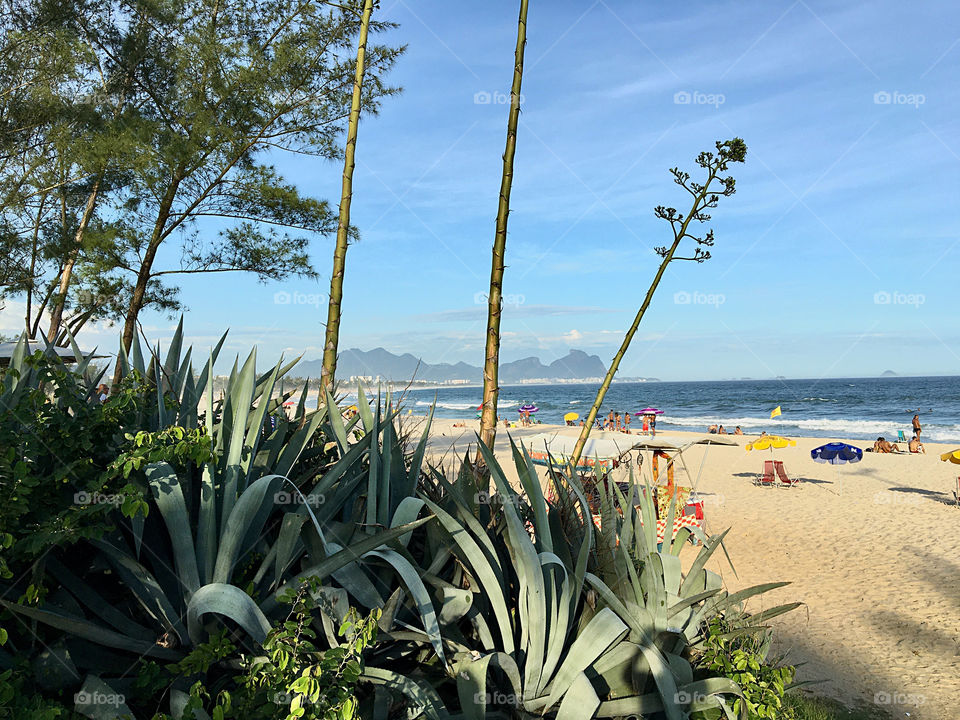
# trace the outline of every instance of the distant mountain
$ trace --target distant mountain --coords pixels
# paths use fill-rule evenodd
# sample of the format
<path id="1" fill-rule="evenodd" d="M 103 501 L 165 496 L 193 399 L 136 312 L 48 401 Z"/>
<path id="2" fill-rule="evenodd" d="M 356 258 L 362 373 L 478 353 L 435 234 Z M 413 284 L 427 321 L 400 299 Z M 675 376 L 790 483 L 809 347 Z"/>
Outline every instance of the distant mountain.
<path id="1" fill-rule="evenodd" d="M 412 354 L 397 355 L 382 348 L 365 351 L 354 348 L 340 353 L 337 365 L 337 377 L 368 376 L 398 381 L 410 380 L 416 372 L 416 379 L 431 382 L 448 382 L 458 380 L 482 383 L 482 368 L 461 362 L 454 364 L 445 363 L 433 364 L 421 362 Z M 511 362 L 501 364 L 499 370 L 501 383 L 513 383 L 536 379 L 555 379 L 572 380 L 602 377 L 607 370 L 599 357 L 579 350 L 570 350 L 568 355 L 545 366 L 538 357 L 530 357 Z M 294 371 L 301 376 L 319 377 L 322 366 L 321 359 L 300 362 Z"/>
<path id="2" fill-rule="evenodd" d="M 896 377 L 897 373 L 891 370 L 886 370 L 882 373 L 881 377 Z"/>

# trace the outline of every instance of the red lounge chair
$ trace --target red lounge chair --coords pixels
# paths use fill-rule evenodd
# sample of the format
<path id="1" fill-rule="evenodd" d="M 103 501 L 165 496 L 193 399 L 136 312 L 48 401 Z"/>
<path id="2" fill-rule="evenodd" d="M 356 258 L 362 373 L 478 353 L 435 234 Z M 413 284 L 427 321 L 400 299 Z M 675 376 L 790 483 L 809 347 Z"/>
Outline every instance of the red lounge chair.
<path id="1" fill-rule="evenodd" d="M 770 460 L 765 460 L 764 463 L 763 474 L 757 475 L 753 482 L 758 486 L 769 486 L 774 487 L 778 484 L 774 472 L 774 461 Z"/>
<path id="2" fill-rule="evenodd" d="M 773 461 L 774 467 L 779 484 L 785 487 L 790 487 L 798 485 L 802 481 L 798 478 L 794 479 L 790 479 L 787 475 L 782 461 Z"/>

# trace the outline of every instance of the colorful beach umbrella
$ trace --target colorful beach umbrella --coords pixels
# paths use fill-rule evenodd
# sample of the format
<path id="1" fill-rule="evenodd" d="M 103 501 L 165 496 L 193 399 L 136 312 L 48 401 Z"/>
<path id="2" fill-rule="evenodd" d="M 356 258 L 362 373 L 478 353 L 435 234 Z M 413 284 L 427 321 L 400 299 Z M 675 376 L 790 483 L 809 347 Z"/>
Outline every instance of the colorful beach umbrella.
<path id="1" fill-rule="evenodd" d="M 941 461 L 948 462 L 955 464 L 960 464 L 960 449 L 959 449 L 943 454 L 940 457 Z"/>
<path id="2" fill-rule="evenodd" d="M 638 416 L 647 415 L 660 415 L 664 414 L 664 411 L 656 408 L 648 407 L 634 414 Z"/>
<path id="3" fill-rule="evenodd" d="M 816 462 L 833 464 L 838 466 L 843 464 L 854 463 L 861 461 L 863 456 L 863 449 L 841 442 L 834 442 L 818 447 L 811 451 L 811 457 Z M 838 488 L 838 494 L 842 494 L 842 487 L 839 469 L 837 467 L 836 480 Z"/>
<path id="4" fill-rule="evenodd" d="M 827 463 L 838 465 L 858 462 L 862 460 L 863 454 L 863 449 L 840 442 L 832 442 L 811 450 L 811 456 L 814 461 L 820 463 Z"/>
<path id="5" fill-rule="evenodd" d="M 761 450 L 787 447 L 796 445 L 796 441 L 781 436 L 767 435 L 761 437 L 754 441 L 746 445 L 746 450 Z"/>
<path id="6" fill-rule="evenodd" d="M 539 411 L 539 409 L 536 405 L 530 404 L 524 404 L 519 407 L 518 410 L 519 413 L 529 412 L 530 413 L 535 413 Z"/>
<path id="7" fill-rule="evenodd" d="M 575 420 L 579 419 L 579 415 L 574 412 L 569 412 L 563 416 L 564 421 L 569 422 L 575 421 Z"/>

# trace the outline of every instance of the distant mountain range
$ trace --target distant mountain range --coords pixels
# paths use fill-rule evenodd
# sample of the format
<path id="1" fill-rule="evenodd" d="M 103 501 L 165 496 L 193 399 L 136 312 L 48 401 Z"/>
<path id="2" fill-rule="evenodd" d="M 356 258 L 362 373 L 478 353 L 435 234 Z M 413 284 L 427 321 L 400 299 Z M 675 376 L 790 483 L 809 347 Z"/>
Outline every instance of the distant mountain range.
<path id="1" fill-rule="evenodd" d="M 414 377 L 418 380 L 432 382 L 466 381 L 473 383 L 482 383 L 482 368 L 461 362 L 455 364 L 445 363 L 432 364 L 421 362 L 412 354 L 397 355 L 382 348 L 365 351 L 354 348 L 340 353 L 337 366 L 337 376 L 344 379 L 354 376 L 379 376 L 384 380 L 407 381 Z M 570 350 L 568 355 L 545 366 L 538 357 L 530 357 L 507 363 L 501 363 L 499 369 L 501 383 L 507 384 L 537 379 L 572 380 L 597 378 L 605 375 L 606 367 L 597 355 L 591 355 L 579 350 Z M 322 366 L 322 359 L 298 362 L 295 373 L 301 376 L 319 377 Z"/>

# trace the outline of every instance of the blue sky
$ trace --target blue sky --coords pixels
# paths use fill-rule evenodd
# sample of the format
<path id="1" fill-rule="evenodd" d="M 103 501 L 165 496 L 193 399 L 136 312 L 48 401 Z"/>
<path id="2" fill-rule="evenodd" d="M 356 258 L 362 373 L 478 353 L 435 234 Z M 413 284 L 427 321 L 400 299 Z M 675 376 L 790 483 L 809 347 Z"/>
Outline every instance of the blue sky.
<path id="1" fill-rule="evenodd" d="M 611 359 L 660 261 L 651 249 L 665 243 L 670 229 L 651 212 L 658 203 L 686 209 L 686 196 L 667 173 L 675 164 L 697 176 L 693 158 L 718 140 L 740 135 L 749 147 L 747 164 L 735 168 L 738 192 L 715 210 L 713 259 L 702 265 L 675 262 L 668 271 L 620 372 L 672 380 L 873 375 L 890 368 L 901 374 L 957 374 L 960 370 L 956 283 L 960 257 L 960 91 L 955 77 L 960 54 L 960 8 L 950 1 L 837 3 L 808 1 L 640 3 L 621 0 L 532 0 L 508 242 L 502 356 L 507 361 L 534 354 L 549 362 L 575 347 Z M 482 362 L 485 313 L 482 295 L 488 282 L 516 32 L 517 2 L 452 3 L 435 0 L 382 0 L 380 17 L 400 24 L 389 39 L 410 46 L 390 78 L 405 91 L 360 125 L 352 218 L 363 238 L 348 252 L 341 348 L 378 346 L 422 356 L 427 362 Z M 189 335 L 201 347 L 228 325 L 234 352 L 258 344 L 265 359 L 302 352 L 320 356 L 333 240 L 320 238 L 312 248 L 321 279 L 262 285 L 245 276 L 191 278 L 183 284 Z M 277 157 L 276 167 L 308 193 L 336 201 L 341 167 L 305 158 Z M 144 323 L 162 338 L 171 322 L 152 314 Z M 275 302 L 278 293 L 290 293 L 291 303 Z"/>

